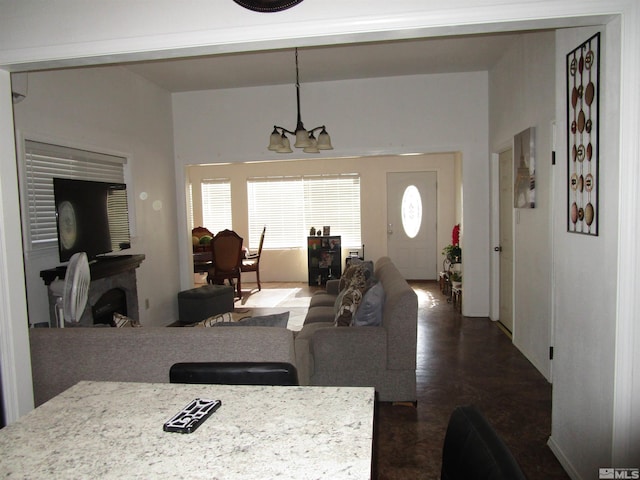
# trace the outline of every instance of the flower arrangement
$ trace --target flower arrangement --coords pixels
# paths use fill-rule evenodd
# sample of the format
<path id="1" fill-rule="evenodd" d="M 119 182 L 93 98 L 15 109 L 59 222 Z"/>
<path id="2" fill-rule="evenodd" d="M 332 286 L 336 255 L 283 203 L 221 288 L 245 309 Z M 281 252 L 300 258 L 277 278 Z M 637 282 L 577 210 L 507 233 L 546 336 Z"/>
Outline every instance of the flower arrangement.
<path id="1" fill-rule="evenodd" d="M 461 263 L 461 247 L 459 246 L 460 238 L 460 224 L 458 224 L 453 227 L 452 234 L 452 243 L 444 247 L 442 254 L 453 263 Z"/>

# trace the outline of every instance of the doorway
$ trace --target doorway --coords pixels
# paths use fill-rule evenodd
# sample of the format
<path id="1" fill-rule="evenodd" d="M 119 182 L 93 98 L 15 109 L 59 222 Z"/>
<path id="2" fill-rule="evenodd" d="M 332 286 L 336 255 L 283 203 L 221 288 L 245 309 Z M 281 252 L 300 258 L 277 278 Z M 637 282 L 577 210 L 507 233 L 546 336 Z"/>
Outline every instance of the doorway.
<path id="1" fill-rule="evenodd" d="M 499 300 L 499 321 L 509 333 L 513 334 L 513 207 L 514 203 L 513 182 L 513 152 L 511 148 L 499 153 L 499 247 Z"/>
<path id="2" fill-rule="evenodd" d="M 387 173 L 387 249 L 388 255 L 393 261 L 404 278 L 414 280 L 436 280 L 438 271 L 437 261 L 437 172 L 400 172 L 402 173 Z"/>

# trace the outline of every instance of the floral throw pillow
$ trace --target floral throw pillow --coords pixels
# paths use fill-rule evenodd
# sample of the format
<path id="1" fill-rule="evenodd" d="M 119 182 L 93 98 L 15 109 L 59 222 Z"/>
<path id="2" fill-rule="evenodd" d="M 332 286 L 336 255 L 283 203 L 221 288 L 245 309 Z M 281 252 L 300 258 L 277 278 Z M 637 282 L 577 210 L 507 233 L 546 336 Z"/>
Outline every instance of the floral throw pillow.
<path id="1" fill-rule="evenodd" d="M 353 318 L 368 286 L 367 272 L 363 269 L 354 269 L 350 278 L 349 283 L 344 291 L 334 322 L 335 326 L 350 326 Z"/>
<path id="2" fill-rule="evenodd" d="M 113 314 L 111 326 L 116 328 L 127 327 L 142 327 L 139 321 L 128 317 L 119 313 L 115 312 Z"/>

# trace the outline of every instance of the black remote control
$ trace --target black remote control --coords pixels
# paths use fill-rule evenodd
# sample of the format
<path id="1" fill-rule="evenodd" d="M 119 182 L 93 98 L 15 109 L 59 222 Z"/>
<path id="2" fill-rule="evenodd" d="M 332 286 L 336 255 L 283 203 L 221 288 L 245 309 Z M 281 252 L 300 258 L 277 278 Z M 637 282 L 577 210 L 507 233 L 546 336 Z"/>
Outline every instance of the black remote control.
<path id="1" fill-rule="evenodd" d="M 212 414 L 221 406 L 221 400 L 211 400 L 196 398 L 164 424 L 163 430 L 168 432 L 189 433 L 193 432 Z"/>

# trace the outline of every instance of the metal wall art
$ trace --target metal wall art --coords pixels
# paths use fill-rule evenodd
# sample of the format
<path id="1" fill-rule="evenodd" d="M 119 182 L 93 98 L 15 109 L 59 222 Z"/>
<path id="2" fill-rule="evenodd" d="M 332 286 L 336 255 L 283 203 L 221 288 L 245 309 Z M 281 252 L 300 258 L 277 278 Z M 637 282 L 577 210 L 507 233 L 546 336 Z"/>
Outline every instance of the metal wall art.
<path id="1" fill-rule="evenodd" d="M 268 13 L 281 11 L 292 7 L 302 2 L 304 0 L 234 0 L 235 2 L 243 7 L 253 11 Z"/>
<path id="2" fill-rule="evenodd" d="M 567 55 L 566 64 L 567 94 L 567 140 L 568 186 L 567 205 L 568 219 L 567 224 L 569 232 L 597 236 L 599 220 L 598 207 L 599 161 L 599 101 L 600 33 L 597 33 Z"/>
<path id="3" fill-rule="evenodd" d="M 535 128 L 529 128 L 517 134 L 514 138 L 514 166 L 513 170 L 514 174 L 514 208 L 535 208 Z"/>

